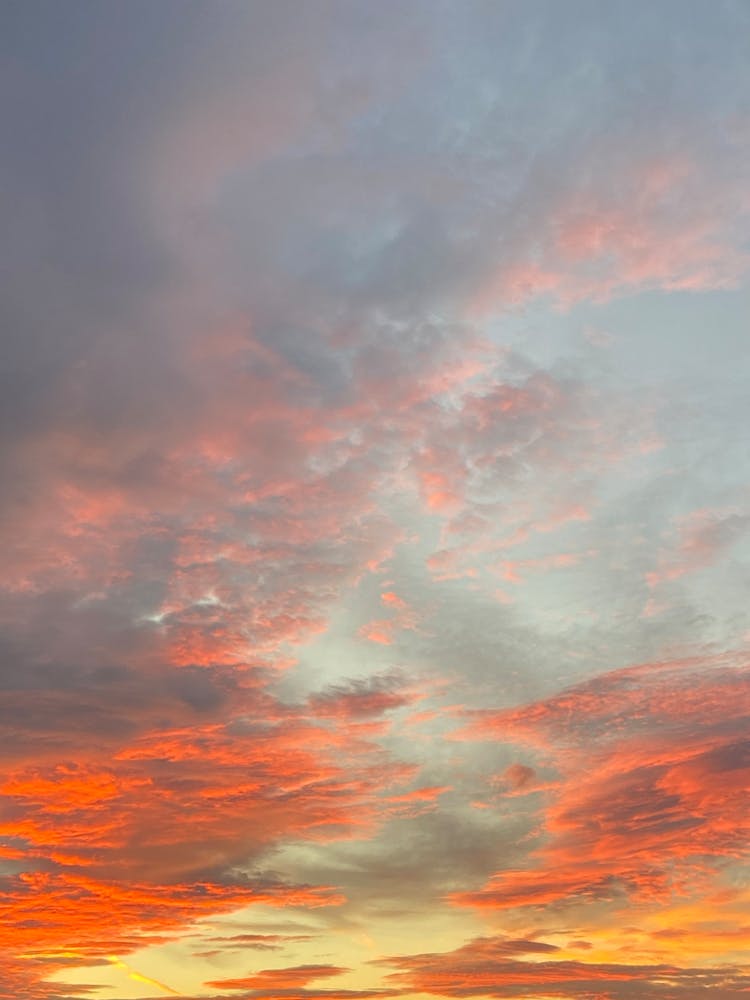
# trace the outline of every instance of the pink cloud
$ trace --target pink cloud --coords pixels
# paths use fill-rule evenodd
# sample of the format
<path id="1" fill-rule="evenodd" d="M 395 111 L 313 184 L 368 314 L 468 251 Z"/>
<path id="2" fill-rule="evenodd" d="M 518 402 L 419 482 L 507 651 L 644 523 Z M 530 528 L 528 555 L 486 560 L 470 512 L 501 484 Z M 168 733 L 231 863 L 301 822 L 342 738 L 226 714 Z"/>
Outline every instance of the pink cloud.
<path id="1" fill-rule="evenodd" d="M 698 510 L 678 520 L 676 544 L 671 548 L 666 548 L 660 552 L 656 569 L 646 574 L 646 581 L 651 588 L 713 566 L 745 534 L 750 526 L 750 517 L 735 510 L 726 511 Z"/>

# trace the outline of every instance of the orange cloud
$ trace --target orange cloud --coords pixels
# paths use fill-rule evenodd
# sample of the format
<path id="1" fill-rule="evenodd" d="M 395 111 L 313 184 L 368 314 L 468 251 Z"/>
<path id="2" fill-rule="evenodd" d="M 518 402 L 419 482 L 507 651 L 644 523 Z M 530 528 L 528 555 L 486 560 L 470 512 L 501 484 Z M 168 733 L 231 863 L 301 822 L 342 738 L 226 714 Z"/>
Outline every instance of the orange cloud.
<path id="1" fill-rule="evenodd" d="M 557 947 L 540 940 L 515 940 L 498 936 L 475 939 L 453 951 L 389 957 L 378 963 L 399 969 L 386 978 L 405 991 L 459 998 L 485 996 L 518 1000 L 535 995 L 560 998 L 601 998 L 620 1000 L 644 995 L 665 1000 L 694 1000 L 708 990 L 722 1000 L 737 1000 L 746 995 L 750 981 L 750 970 L 733 967 L 715 968 L 683 967 L 667 964 L 642 965 L 555 960 Z"/>
<path id="2" fill-rule="evenodd" d="M 628 895 L 636 900 L 666 899 L 673 890 L 684 890 L 697 864 L 714 868 L 743 854 L 749 833 L 750 752 L 745 725 L 750 707 L 750 675 L 746 667 L 725 656 L 712 665 L 701 660 L 644 665 L 597 677 L 548 700 L 501 712 L 476 712 L 464 735 L 532 744 L 561 778 L 549 788 L 543 818 L 546 839 L 531 854 L 528 867 L 497 872 L 482 889 L 454 894 L 458 904 L 494 909 L 546 905 L 560 901 L 609 900 Z"/>
<path id="3" fill-rule="evenodd" d="M 270 991 L 292 989 L 306 986 L 309 982 L 341 975 L 352 970 L 330 965 L 316 965 L 312 964 L 278 969 L 267 969 L 241 979 L 212 981 L 205 984 L 224 989 L 257 989 L 265 992 Z"/>
<path id="4" fill-rule="evenodd" d="M 384 645 L 391 645 L 397 632 L 403 630 L 417 630 L 417 615 L 413 608 L 406 601 L 393 591 L 381 593 L 381 602 L 393 611 L 393 617 L 389 619 L 380 619 L 372 621 L 360 627 L 359 634 L 370 641 Z"/>

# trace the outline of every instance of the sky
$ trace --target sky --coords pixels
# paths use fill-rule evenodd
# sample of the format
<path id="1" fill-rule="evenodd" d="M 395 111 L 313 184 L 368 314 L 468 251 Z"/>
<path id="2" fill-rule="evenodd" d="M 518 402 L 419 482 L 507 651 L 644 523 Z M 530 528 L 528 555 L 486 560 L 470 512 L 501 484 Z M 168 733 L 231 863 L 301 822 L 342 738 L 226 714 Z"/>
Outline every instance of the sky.
<path id="1" fill-rule="evenodd" d="M 387 1000 L 702 1000 L 740 1000 L 750 993 L 750 391 L 750 4 L 742 0 L 5 0 L 0 9 L 0 211 L 4 243 L 0 295 L 0 1000 Z"/>

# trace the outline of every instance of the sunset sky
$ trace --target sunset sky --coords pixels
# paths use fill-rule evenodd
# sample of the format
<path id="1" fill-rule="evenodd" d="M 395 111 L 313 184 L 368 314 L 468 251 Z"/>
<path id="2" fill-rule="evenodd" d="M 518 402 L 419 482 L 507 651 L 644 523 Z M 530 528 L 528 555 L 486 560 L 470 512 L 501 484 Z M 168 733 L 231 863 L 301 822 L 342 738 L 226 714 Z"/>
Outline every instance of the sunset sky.
<path id="1" fill-rule="evenodd" d="M 748 1000 L 750 981 L 750 2 L 733 0 L 3 0 L 0 10 L 0 213 L 4 250 L 0 279 L 0 1000 L 386 1000 L 704 1000 Z"/>

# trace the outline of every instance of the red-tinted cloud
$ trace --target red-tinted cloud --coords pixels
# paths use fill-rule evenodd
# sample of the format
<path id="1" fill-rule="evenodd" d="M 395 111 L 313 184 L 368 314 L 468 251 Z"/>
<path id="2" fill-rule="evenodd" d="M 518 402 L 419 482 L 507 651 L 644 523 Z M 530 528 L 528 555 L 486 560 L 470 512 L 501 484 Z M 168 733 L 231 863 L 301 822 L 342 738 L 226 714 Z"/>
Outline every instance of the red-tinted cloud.
<path id="1" fill-rule="evenodd" d="M 719 658 L 715 663 L 700 661 L 649 664 L 603 675 L 548 700 L 502 712 L 477 712 L 465 735 L 531 744 L 562 779 L 551 788 L 543 815 L 543 837 L 526 867 L 498 872 L 482 889 L 455 894 L 455 902 L 494 909 L 545 905 L 562 901 L 613 900 L 625 893 L 637 899 L 667 898 L 673 890 L 686 891 L 694 867 L 710 870 L 743 855 L 749 834 L 750 747 L 747 740 L 747 721 L 750 716 L 750 674 L 741 659 Z"/>

